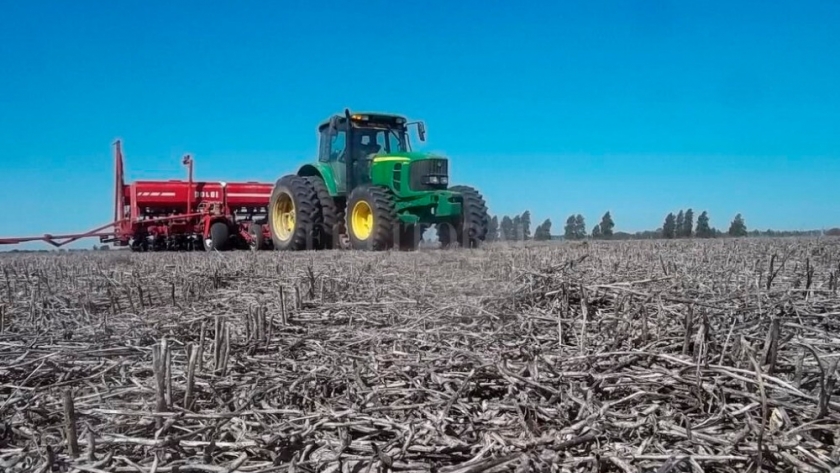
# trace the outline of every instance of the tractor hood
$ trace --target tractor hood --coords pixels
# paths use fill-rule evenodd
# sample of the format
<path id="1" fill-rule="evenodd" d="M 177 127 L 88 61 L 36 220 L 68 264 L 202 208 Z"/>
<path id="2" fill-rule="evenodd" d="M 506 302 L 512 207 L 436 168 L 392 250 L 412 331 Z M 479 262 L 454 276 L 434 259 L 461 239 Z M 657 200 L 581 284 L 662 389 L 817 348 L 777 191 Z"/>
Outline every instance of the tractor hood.
<path id="1" fill-rule="evenodd" d="M 406 160 L 411 161 L 430 159 L 447 159 L 445 156 L 429 152 L 412 151 L 408 152 L 377 153 L 373 157 L 374 159 L 381 160 L 385 158 L 399 158 L 400 161 Z"/>
<path id="2" fill-rule="evenodd" d="M 396 193 L 405 197 L 405 192 L 414 191 L 418 192 L 443 191 L 447 189 L 449 182 L 449 163 L 448 159 L 436 153 L 422 152 L 400 152 L 396 153 L 380 153 L 372 155 L 370 172 L 372 181 L 375 185 L 381 185 L 392 187 Z"/>

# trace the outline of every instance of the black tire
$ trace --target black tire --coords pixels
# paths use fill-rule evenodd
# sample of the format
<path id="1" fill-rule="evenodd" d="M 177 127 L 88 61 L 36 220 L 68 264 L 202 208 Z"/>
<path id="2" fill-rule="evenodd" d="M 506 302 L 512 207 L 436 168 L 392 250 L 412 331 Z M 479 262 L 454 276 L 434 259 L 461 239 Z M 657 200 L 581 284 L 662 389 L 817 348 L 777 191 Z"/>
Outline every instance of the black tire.
<path id="1" fill-rule="evenodd" d="M 229 247 L 230 230 L 226 222 L 220 220 L 211 224 L 209 234 L 209 239 L 204 239 L 204 246 L 206 251 L 214 251 L 212 250 L 223 251 Z"/>
<path id="2" fill-rule="evenodd" d="M 384 251 L 392 248 L 394 244 L 394 232 L 399 224 L 393 197 L 388 189 L 381 187 L 369 185 L 362 185 L 353 190 L 347 200 L 346 211 L 346 226 L 352 248 L 371 251 Z M 360 228 L 354 228 L 354 222 L 359 222 L 364 215 L 370 215 L 370 227 L 367 232 Z"/>
<path id="3" fill-rule="evenodd" d="M 264 247 L 264 236 L 262 228 L 262 225 L 252 222 L 249 228 L 249 233 L 251 237 L 251 241 L 249 246 L 252 251 L 261 251 Z"/>
<path id="4" fill-rule="evenodd" d="M 339 198 L 335 200 L 336 210 L 336 217 L 339 227 L 338 233 L 334 235 L 335 248 L 340 249 L 351 249 L 346 222 L 346 204 L 347 206 L 346 198 Z"/>
<path id="5" fill-rule="evenodd" d="M 402 251 L 413 251 L 417 249 L 422 238 L 423 226 L 419 225 L 400 225 L 399 240 L 398 248 Z"/>
<path id="6" fill-rule="evenodd" d="M 315 234 L 316 226 L 322 223 L 321 209 L 316 192 L 311 183 L 305 178 L 295 175 L 287 175 L 277 180 L 270 198 L 268 210 L 268 222 L 273 246 L 276 250 L 297 251 L 308 249 L 315 249 Z M 279 219 L 284 213 L 293 215 L 294 219 L 293 225 L 287 225 Z M 288 202 L 292 202 L 292 209 L 288 208 Z"/>
<path id="7" fill-rule="evenodd" d="M 306 176 L 305 178 L 312 186 L 316 193 L 321 212 L 321 223 L 316 226 L 316 245 L 318 249 L 333 249 L 339 246 L 339 236 L 342 227 L 337 206 L 326 185 L 322 178 L 317 176 Z"/>
<path id="8" fill-rule="evenodd" d="M 438 237 L 442 246 L 447 247 L 457 242 L 463 247 L 472 248 L 478 248 L 486 239 L 490 221 L 487 205 L 481 194 L 475 189 L 469 186 L 452 186 L 449 190 L 460 193 L 462 197 L 462 216 L 452 224 L 437 225 Z"/>
<path id="9" fill-rule="evenodd" d="M 137 238 L 132 240 L 130 244 L 130 250 L 133 252 L 144 252 L 148 251 L 148 244 L 145 238 Z"/>

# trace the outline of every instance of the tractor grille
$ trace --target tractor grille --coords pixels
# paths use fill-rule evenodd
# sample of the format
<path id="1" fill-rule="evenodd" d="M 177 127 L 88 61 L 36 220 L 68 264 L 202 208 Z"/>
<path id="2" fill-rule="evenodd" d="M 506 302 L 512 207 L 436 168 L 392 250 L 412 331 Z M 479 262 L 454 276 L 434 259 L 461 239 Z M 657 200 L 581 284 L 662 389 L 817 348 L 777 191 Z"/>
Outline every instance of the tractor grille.
<path id="1" fill-rule="evenodd" d="M 445 177 L 448 179 L 448 159 L 426 159 L 412 162 L 409 169 L 410 181 L 410 188 L 414 191 L 420 191 L 444 189 L 447 188 L 447 184 L 431 184 L 428 180 L 429 176 Z"/>

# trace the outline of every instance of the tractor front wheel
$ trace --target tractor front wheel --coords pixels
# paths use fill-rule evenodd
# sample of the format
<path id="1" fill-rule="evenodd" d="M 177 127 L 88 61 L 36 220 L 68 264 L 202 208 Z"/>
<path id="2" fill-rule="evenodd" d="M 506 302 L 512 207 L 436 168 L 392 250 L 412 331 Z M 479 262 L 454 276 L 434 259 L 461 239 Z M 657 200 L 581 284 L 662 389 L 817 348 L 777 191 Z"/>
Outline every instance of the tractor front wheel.
<path id="1" fill-rule="evenodd" d="M 353 190 L 347 200 L 346 213 L 346 226 L 352 248 L 373 251 L 381 251 L 391 249 L 394 243 L 394 232 L 399 224 L 392 195 L 388 189 L 369 185 L 358 186 Z"/>
<path id="2" fill-rule="evenodd" d="M 487 236 L 489 224 L 489 215 L 485 200 L 477 190 L 469 186 L 452 186 L 450 190 L 461 193 L 462 199 L 462 213 L 459 219 L 453 224 L 437 225 L 437 231 L 441 246 L 447 247 L 457 242 L 463 247 L 470 248 L 478 248 Z"/>
<path id="3" fill-rule="evenodd" d="M 305 178 L 295 175 L 288 175 L 281 178 L 276 182 L 269 201 L 268 221 L 273 247 L 278 250 L 296 251 L 315 248 L 316 226 L 322 223 L 321 212 L 317 194 L 311 183 Z"/>

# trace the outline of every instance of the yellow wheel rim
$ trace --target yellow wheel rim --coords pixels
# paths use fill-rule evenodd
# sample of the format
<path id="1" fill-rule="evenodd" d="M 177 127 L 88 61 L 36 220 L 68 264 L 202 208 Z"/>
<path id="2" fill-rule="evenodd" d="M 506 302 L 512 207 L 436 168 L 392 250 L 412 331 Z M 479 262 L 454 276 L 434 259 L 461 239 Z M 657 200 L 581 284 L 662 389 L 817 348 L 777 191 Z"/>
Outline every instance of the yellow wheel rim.
<path id="1" fill-rule="evenodd" d="M 369 204 L 364 201 L 358 201 L 353 208 L 351 220 L 352 230 L 354 234 L 358 239 L 363 240 L 367 239 L 371 235 L 373 228 L 373 213 Z"/>
<path id="2" fill-rule="evenodd" d="M 282 194 L 275 202 L 272 208 L 272 230 L 279 239 L 284 240 L 290 239 L 295 227 L 295 208 L 293 200 L 289 194 Z"/>

